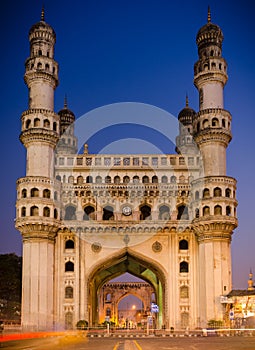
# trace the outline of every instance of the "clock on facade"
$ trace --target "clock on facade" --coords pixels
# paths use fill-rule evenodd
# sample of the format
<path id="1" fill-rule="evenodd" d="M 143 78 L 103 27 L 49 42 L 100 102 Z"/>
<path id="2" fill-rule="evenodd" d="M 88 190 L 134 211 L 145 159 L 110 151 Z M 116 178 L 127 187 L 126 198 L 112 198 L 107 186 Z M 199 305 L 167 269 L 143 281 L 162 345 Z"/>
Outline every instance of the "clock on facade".
<path id="1" fill-rule="evenodd" d="M 122 209 L 122 213 L 127 216 L 131 215 L 132 214 L 132 210 L 130 206 L 124 206 Z"/>

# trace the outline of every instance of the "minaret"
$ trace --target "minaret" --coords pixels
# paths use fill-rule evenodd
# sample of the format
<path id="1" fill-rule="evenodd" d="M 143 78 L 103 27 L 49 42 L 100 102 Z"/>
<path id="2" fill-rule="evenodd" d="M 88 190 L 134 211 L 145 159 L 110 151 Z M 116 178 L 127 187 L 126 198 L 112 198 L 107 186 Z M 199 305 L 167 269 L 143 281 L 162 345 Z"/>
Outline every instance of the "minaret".
<path id="1" fill-rule="evenodd" d="M 186 95 L 186 104 L 184 108 L 182 109 L 178 115 L 179 125 L 179 134 L 176 138 L 176 149 L 177 153 L 184 154 L 195 154 L 197 150 L 197 148 L 194 142 L 193 137 L 193 118 L 195 117 L 196 113 L 193 109 L 189 107 L 188 95 Z"/>
<path id="2" fill-rule="evenodd" d="M 75 137 L 74 132 L 74 128 L 75 116 L 73 112 L 68 108 L 67 103 L 67 98 L 65 95 L 64 104 L 64 108 L 59 111 L 58 114 L 60 118 L 60 139 L 57 145 L 56 153 L 60 153 L 71 154 L 76 154 L 77 152 L 77 137 Z"/>
<path id="3" fill-rule="evenodd" d="M 212 23 L 211 18 L 210 9 L 208 9 L 208 15 L 207 24 L 202 27 L 198 32 L 196 39 L 198 50 L 199 59 L 194 66 L 194 83 L 199 92 L 199 112 L 194 119 L 194 124 L 193 122 L 195 140 L 200 148 L 202 155 L 205 175 L 226 175 L 226 149 L 232 137 L 231 132 L 231 116 L 229 112 L 224 109 L 223 89 L 228 79 L 227 72 L 227 64 L 225 60 L 222 56 L 222 50 L 223 34 L 219 26 Z"/>
<path id="4" fill-rule="evenodd" d="M 204 171 L 204 176 L 198 180 L 194 180 L 192 184 L 194 218 L 193 223 L 194 230 L 197 237 L 199 249 L 198 261 L 199 275 L 199 292 L 198 299 L 200 303 L 199 312 L 201 325 L 206 326 L 209 319 L 223 319 L 223 310 L 220 300 L 220 296 L 231 291 L 232 287 L 231 258 L 231 237 L 234 229 L 237 225 L 236 212 L 237 201 L 235 197 L 236 187 L 236 179 L 226 176 L 226 149 L 231 139 L 231 114 L 224 109 L 223 90 L 228 78 L 226 61 L 222 56 L 222 48 L 223 34 L 219 26 L 211 22 L 211 15 L 209 8 L 207 22 L 198 32 L 196 39 L 199 58 L 194 67 L 194 83 L 199 93 L 199 111 L 193 119 L 193 128 L 194 138 L 201 153 Z"/>
<path id="5" fill-rule="evenodd" d="M 22 128 L 20 139 L 27 151 L 27 159 L 26 176 L 17 181 L 16 228 L 22 233 L 23 244 L 22 327 L 32 329 L 50 329 L 53 325 L 53 309 L 54 253 L 55 237 L 58 229 L 60 209 L 57 204 L 59 185 L 54 179 L 54 152 L 59 136 L 59 115 L 54 112 L 54 91 L 58 83 L 58 66 L 54 58 L 54 48 L 56 36 L 52 27 L 45 22 L 43 8 L 40 21 L 32 26 L 29 33 L 30 49 L 30 55 L 25 63 L 25 74 L 24 79 L 29 91 L 29 107 L 22 115 Z"/>

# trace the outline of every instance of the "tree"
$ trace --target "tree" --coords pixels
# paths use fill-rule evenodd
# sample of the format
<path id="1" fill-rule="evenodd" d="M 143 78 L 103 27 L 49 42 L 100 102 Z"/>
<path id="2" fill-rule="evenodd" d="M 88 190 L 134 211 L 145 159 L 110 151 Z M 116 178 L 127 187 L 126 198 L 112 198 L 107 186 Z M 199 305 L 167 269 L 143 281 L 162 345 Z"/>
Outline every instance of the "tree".
<path id="1" fill-rule="evenodd" d="M 13 253 L 8 254 L 1 254 L 0 257 L 0 312 L 1 318 L 14 320 L 20 317 L 21 291 L 22 269 L 22 258 Z"/>

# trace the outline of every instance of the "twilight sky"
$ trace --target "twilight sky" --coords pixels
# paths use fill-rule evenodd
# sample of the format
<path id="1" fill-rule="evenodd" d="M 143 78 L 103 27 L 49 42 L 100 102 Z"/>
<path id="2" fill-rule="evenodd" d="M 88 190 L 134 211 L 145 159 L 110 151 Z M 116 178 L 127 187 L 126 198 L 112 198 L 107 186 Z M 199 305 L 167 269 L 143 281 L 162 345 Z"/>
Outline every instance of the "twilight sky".
<path id="1" fill-rule="evenodd" d="M 200 0 L 184 1 L 156 0 L 76 0 L 72 1 L 60 0 L 45 0 L 44 4 L 45 8 L 45 20 L 54 28 L 57 35 L 57 43 L 55 47 L 55 57 L 60 67 L 60 84 L 55 93 L 55 110 L 59 111 L 63 106 L 64 94 L 68 95 L 68 107 L 73 110 L 77 118 L 85 113 L 98 107 L 119 102 L 140 102 L 156 106 L 176 116 L 185 104 L 185 94 L 188 93 L 191 107 L 198 111 L 198 95 L 193 83 L 193 66 L 197 59 L 196 35 L 200 27 L 206 23 L 208 2 Z M 254 62 L 255 50 L 255 30 L 254 23 L 255 3 L 251 0 L 236 1 L 224 0 L 210 1 L 212 21 L 220 26 L 224 33 L 223 56 L 227 61 L 229 80 L 225 88 L 225 108 L 231 112 L 233 119 L 232 127 L 233 139 L 227 151 L 227 174 L 236 178 L 238 182 L 237 190 L 239 227 L 234 232 L 232 247 L 233 271 L 233 288 L 246 288 L 248 274 L 251 267 L 255 274 L 255 231 L 253 227 L 253 208 L 255 197 L 254 175 L 255 171 L 254 153 L 255 105 L 255 66 Z M 2 134 L 0 140 L 3 163 L 1 167 L 0 178 L 1 182 L 0 253 L 16 252 L 21 255 L 21 237 L 14 227 L 16 190 L 14 181 L 25 174 L 25 149 L 19 141 L 21 113 L 27 109 L 28 95 L 27 89 L 23 81 L 24 63 L 29 54 L 28 32 L 31 26 L 40 20 L 42 0 L 30 0 L 22 1 L 14 0 L 1 3 L 0 22 L 2 35 L 1 44 L 1 118 Z M 104 148 L 109 151 L 108 143 L 135 135 L 145 141 L 140 144 L 141 149 L 147 147 L 148 152 L 154 152 L 152 143 L 167 153 L 171 153 L 172 149 L 168 150 L 169 144 L 158 134 L 159 139 L 148 143 L 150 136 L 149 131 L 129 128 L 119 129 L 109 128 L 91 138 L 89 145 L 90 152 L 95 153 Z"/>

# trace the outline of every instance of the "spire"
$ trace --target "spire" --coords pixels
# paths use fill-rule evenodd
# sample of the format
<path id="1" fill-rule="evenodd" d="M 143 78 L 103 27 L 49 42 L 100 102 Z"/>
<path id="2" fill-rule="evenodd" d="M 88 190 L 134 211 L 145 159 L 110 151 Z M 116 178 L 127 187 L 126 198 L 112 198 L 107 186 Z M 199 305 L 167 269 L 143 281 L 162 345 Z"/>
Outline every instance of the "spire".
<path id="1" fill-rule="evenodd" d="M 44 5 L 42 6 L 41 17 L 41 21 L 44 21 L 45 20 L 45 16 Z"/>
<path id="2" fill-rule="evenodd" d="M 209 24 L 211 21 L 211 17 L 210 6 L 208 6 L 208 13 L 207 20 Z"/>
<path id="3" fill-rule="evenodd" d="M 67 96 L 65 93 L 64 102 L 64 107 L 66 110 L 67 106 Z"/>
<path id="4" fill-rule="evenodd" d="M 186 92 L 186 107 L 188 107 L 189 106 L 188 95 Z"/>

